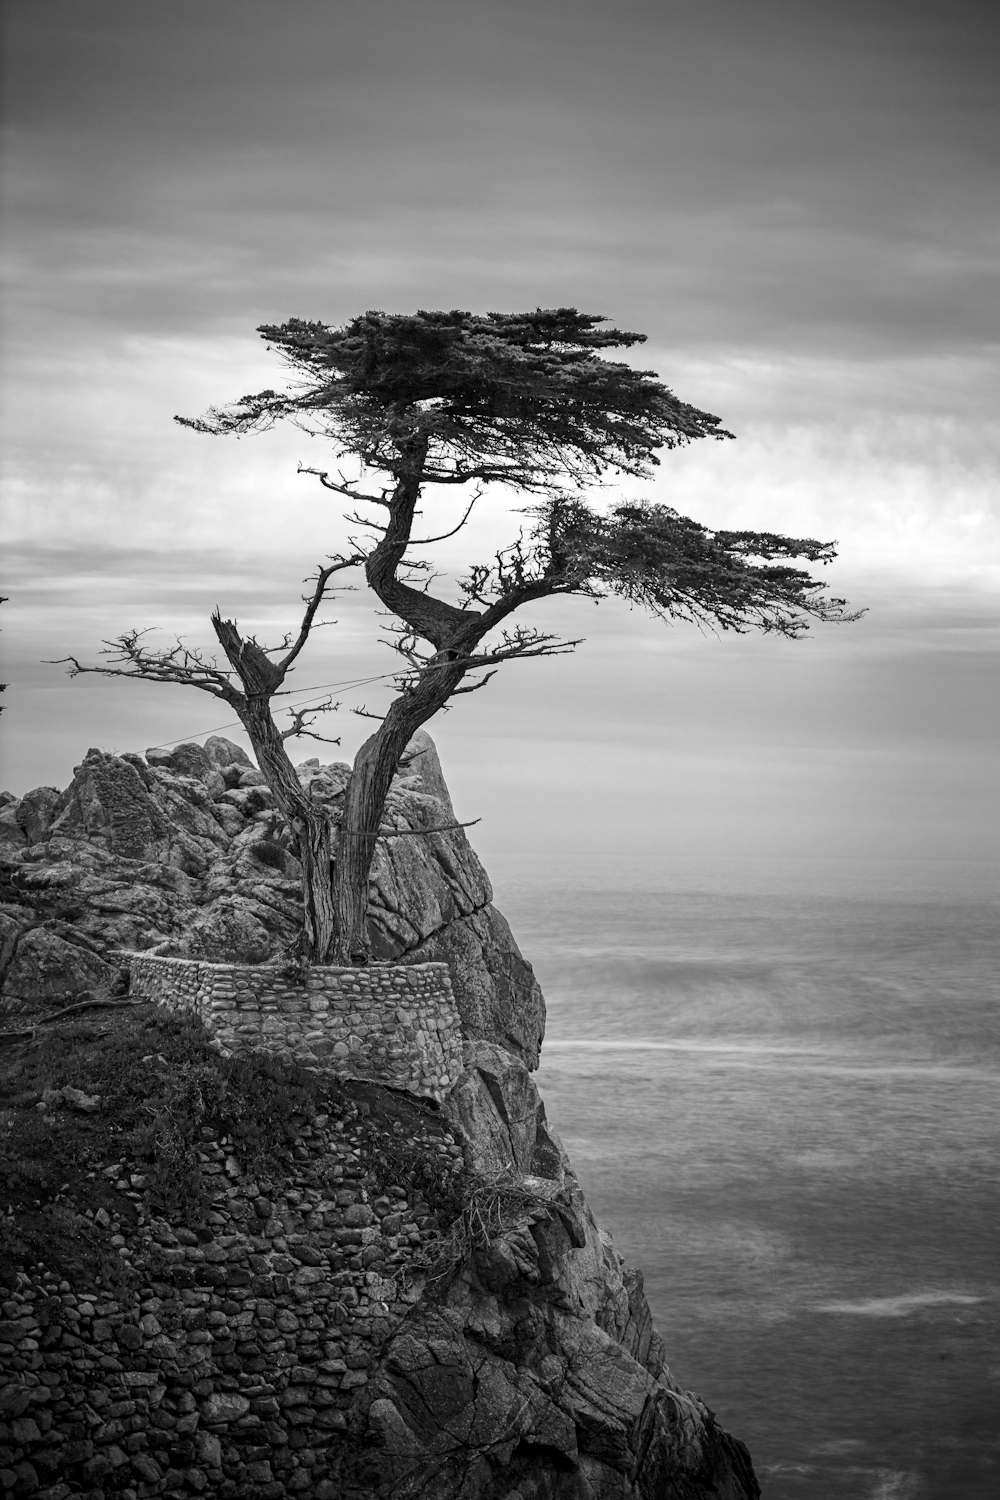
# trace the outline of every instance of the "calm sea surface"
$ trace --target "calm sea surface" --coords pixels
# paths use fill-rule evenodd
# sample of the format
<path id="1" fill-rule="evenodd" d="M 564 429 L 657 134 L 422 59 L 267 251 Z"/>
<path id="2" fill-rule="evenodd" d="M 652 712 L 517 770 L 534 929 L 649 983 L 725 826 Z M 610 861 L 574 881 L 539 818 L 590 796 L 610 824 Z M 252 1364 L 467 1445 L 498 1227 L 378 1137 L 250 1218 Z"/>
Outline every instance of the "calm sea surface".
<path id="1" fill-rule="evenodd" d="M 550 1018 L 538 1083 L 596 1214 L 628 1261 L 645 1271 L 646 1290 L 675 1374 L 700 1393 L 728 1428 L 749 1443 L 766 1500 L 995 1500 L 1000 1490 L 1000 878 L 997 868 L 654 859 L 599 869 L 578 858 L 508 856 L 489 860 L 498 902 L 544 986 Z"/>

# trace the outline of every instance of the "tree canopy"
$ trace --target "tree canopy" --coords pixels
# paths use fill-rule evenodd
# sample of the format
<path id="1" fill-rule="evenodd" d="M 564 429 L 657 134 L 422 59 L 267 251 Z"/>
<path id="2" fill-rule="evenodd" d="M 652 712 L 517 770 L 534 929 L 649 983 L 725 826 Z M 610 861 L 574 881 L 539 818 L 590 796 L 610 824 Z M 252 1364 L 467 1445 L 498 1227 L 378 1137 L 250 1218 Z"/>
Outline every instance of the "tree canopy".
<path id="1" fill-rule="evenodd" d="M 679 400 L 652 372 L 600 358 L 599 350 L 642 344 L 646 336 L 599 326 L 608 320 L 569 308 L 515 314 L 419 311 L 409 316 L 370 310 L 339 328 L 297 319 L 257 329 L 299 377 L 294 390 L 251 394 L 195 420 L 176 419 L 197 430 L 219 434 L 245 434 L 288 418 L 309 431 L 327 436 L 370 468 L 398 476 L 419 457 L 424 483 L 504 482 L 521 490 L 554 493 L 591 483 L 607 470 L 642 478 L 658 463 L 657 452 L 700 437 L 730 438 L 719 419 Z"/>
<path id="2" fill-rule="evenodd" d="M 360 508 L 347 518 L 369 532 L 317 570 L 298 632 L 273 649 L 263 646 L 216 613 L 212 622 L 228 667 L 178 647 L 152 652 L 135 630 L 110 643 L 111 665 L 70 669 L 194 685 L 231 703 L 246 728 L 267 781 L 297 841 L 303 874 L 305 955 L 320 961 L 365 961 L 368 877 L 382 819 L 393 775 L 414 732 L 456 696 L 480 689 L 505 661 L 563 653 L 577 645 L 510 620 L 523 607 L 552 596 L 620 597 L 664 620 L 687 620 L 719 629 L 801 635 L 812 622 L 857 618 L 795 559 L 824 564 L 835 557 L 835 544 L 765 532 L 713 529 L 657 501 L 617 500 L 600 511 L 581 494 L 611 475 L 646 480 L 664 451 L 702 438 L 729 439 L 720 419 L 679 400 L 652 372 L 602 358 L 602 351 L 642 344 L 643 336 L 603 326 L 603 317 L 563 308 L 515 314 L 419 311 L 411 315 L 366 312 L 339 328 L 298 319 L 258 329 L 294 372 L 290 389 L 259 391 L 182 424 L 214 435 L 242 435 L 288 419 L 359 462 L 359 478 L 304 469 Z M 337 826 L 302 794 L 283 742 L 292 734 L 313 732 L 299 710 L 282 734 L 270 708 L 308 640 L 333 577 L 356 566 L 393 620 L 393 644 L 403 659 L 391 701 L 377 729 L 358 751 Z M 471 561 L 445 597 L 424 554 L 415 550 L 461 531 L 483 489 L 499 484 L 532 497 L 516 538 L 485 561 Z M 425 486 L 476 485 L 462 519 L 440 537 L 413 537 L 414 522 Z"/>

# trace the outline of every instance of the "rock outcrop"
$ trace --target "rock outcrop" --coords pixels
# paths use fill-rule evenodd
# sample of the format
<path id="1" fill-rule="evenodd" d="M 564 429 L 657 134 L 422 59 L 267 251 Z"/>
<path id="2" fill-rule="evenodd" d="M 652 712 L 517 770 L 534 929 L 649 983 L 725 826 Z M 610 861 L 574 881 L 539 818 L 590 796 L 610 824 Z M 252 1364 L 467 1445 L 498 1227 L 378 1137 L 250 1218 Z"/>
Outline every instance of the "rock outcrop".
<path id="1" fill-rule="evenodd" d="M 152 950 L 177 955 L 260 964 L 292 948 L 301 927 L 299 868 L 293 845 L 262 776 L 239 746 L 216 736 L 205 742 L 121 757 L 90 749 L 64 793 L 45 786 L 0 806 L 0 994 L 7 1011 L 63 1003 L 114 978 L 117 949 Z M 495 1038 L 534 1068 L 544 1032 L 544 1005 L 539 986 L 493 901 L 489 879 L 462 830 L 387 840 L 377 850 L 370 888 L 370 930 L 374 957 L 402 962 L 448 962 L 465 1031 L 469 1037 Z M 384 825 L 394 830 L 429 828 L 455 820 L 433 741 L 421 731 L 410 744 L 405 769 L 394 779 Z M 299 767 L 300 779 L 336 823 L 351 767 L 310 760 Z"/>
<path id="2" fill-rule="evenodd" d="M 129 1489 L 136 1498 L 194 1493 L 311 1500 L 755 1500 L 759 1493 L 747 1451 L 670 1372 L 636 1272 L 626 1267 L 592 1214 L 533 1082 L 545 1015 L 538 985 L 492 901 L 488 878 L 462 833 L 386 840 L 372 876 L 371 933 L 377 955 L 403 962 L 443 958 L 450 966 L 463 1032 L 462 1072 L 439 1108 L 382 1085 L 287 1077 L 303 1101 L 280 1181 L 239 1144 L 255 1112 L 237 1101 L 247 1079 L 202 1041 L 190 1043 L 198 1090 L 177 1093 L 169 1051 L 191 1026 L 150 1007 L 126 1007 L 116 1025 L 135 1027 L 144 1078 L 175 1102 L 157 1106 L 173 1128 L 192 1098 L 218 1097 L 221 1115 L 190 1158 L 203 1205 L 183 1222 L 152 1201 L 158 1145 L 146 1128 L 108 1135 L 113 1159 L 74 1186 L 83 1199 L 104 1179 L 122 1195 L 120 1212 L 74 1202 L 60 1167 L 50 1211 L 35 1168 L 26 1175 L 25 1213 L 46 1214 L 63 1235 L 74 1213 L 109 1232 L 105 1262 L 122 1257 L 127 1276 L 79 1287 L 25 1250 L 1 1310 L 0 1353 L 13 1374 L 0 1393 L 0 1481 L 14 1493 L 66 1500 L 59 1466 L 95 1500 Z M 120 985 L 114 951 L 125 947 L 204 956 L 271 958 L 294 939 L 298 921 L 295 858 L 259 775 L 236 746 L 217 740 L 140 757 L 89 752 L 65 793 L 46 788 L 0 806 L 7 899 L 0 912 L 7 1027 L 23 1027 L 82 993 Z M 70 1037 L 53 1050 L 63 1071 L 36 1098 L 29 1087 L 16 1102 L 54 1124 L 53 1143 L 85 1128 L 96 1141 L 117 1075 L 73 1078 Z M 415 830 L 451 821 L 451 806 L 431 740 L 418 735 L 386 808 L 390 827 Z M 299 769 L 304 784 L 335 816 L 350 768 L 311 762 Z M 10 1128 L 37 1143 L 37 1126 L 12 1110 Z M 128 1074 L 130 1042 L 123 1031 L 114 1053 Z M 75 1089 L 97 1113 L 70 1109 Z M 134 1161 L 122 1154 L 127 1140 L 143 1146 Z"/>

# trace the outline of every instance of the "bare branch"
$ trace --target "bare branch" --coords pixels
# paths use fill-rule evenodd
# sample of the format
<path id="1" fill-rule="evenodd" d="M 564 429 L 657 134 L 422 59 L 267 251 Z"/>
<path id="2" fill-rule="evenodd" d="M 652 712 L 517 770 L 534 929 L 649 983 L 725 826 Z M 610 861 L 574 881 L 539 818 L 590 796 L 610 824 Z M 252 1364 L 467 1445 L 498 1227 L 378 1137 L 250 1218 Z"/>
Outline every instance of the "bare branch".
<path id="1" fill-rule="evenodd" d="M 291 645 L 293 638 L 290 632 L 286 632 L 282 640 L 275 645 L 271 646 L 266 646 L 262 645 L 253 637 L 253 641 L 265 655 L 274 655 L 282 651 L 286 651 Z"/>
<path id="2" fill-rule="evenodd" d="M 316 613 L 324 599 L 329 579 L 335 574 L 348 568 L 361 565 L 365 560 L 363 554 L 357 553 L 347 557 L 336 557 L 325 567 L 321 567 L 317 572 L 315 586 L 311 597 L 306 600 L 307 607 L 304 613 L 298 634 L 286 655 L 277 665 L 283 677 L 302 650 L 312 629 Z"/>
<path id="3" fill-rule="evenodd" d="M 341 737 L 333 738 L 318 735 L 307 727 L 320 715 L 329 712 L 335 712 L 340 706 L 339 702 L 335 703 L 328 697 L 324 702 L 314 706 L 288 710 L 292 719 L 291 727 L 279 732 L 281 741 L 296 737 L 308 737 L 324 742 L 340 745 Z"/>
<path id="4" fill-rule="evenodd" d="M 470 671 L 481 666 L 512 660 L 571 654 L 578 645 L 582 644 L 585 638 L 578 638 L 574 640 L 542 645 L 533 648 L 521 647 L 496 652 L 470 659 Z"/>
<path id="5" fill-rule="evenodd" d="M 359 515 L 355 512 L 344 516 L 344 519 L 350 524 L 354 524 L 359 525 L 377 532 L 384 533 L 388 528 L 381 525 L 368 518 Z"/>
<path id="6" fill-rule="evenodd" d="M 366 709 L 363 705 L 360 707 L 354 707 L 351 711 L 354 715 L 376 720 L 381 723 L 386 716 L 372 713 Z"/>
<path id="7" fill-rule="evenodd" d="M 361 830 L 341 828 L 340 833 L 357 837 L 374 837 L 384 841 L 393 838 L 426 836 L 474 826 L 483 820 L 478 818 L 467 822 L 455 822 L 423 829 L 406 830 L 392 830 L 385 832 L 377 830 Z"/>
<path id="8" fill-rule="evenodd" d="M 412 539 L 407 543 L 407 547 L 419 545 L 429 545 L 449 538 L 454 535 L 465 526 L 477 501 L 481 498 L 482 492 L 480 489 L 472 498 L 460 522 L 450 531 L 439 536 L 423 539 Z"/>
<path id="9" fill-rule="evenodd" d="M 486 686 L 490 679 L 496 675 L 496 669 L 485 674 L 483 678 L 476 683 L 456 688 L 453 692 L 452 696 L 471 693 L 480 689 Z"/>
<path id="10" fill-rule="evenodd" d="M 309 730 L 302 730 L 295 732 L 302 737 L 310 738 L 320 742 L 339 746 L 342 742 L 340 737 L 326 737 Z M 280 735 L 282 740 L 290 736 L 285 732 Z"/>
<path id="11" fill-rule="evenodd" d="M 501 465 L 484 465 L 466 468 L 456 465 L 453 469 L 445 470 L 425 466 L 422 477 L 425 481 L 436 484 L 464 484 L 473 481 L 488 483 L 509 480 L 511 472 L 509 467 Z"/>
<path id="12" fill-rule="evenodd" d="M 122 1010 L 136 1007 L 143 1003 L 130 1000 L 115 1000 L 108 998 L 95 997 L 91 999 L 79 1002 L 55 1012 L 50 1013 L 40 1018 L 37 1024 L 45 1025 L 53 1023 L 86 1010 L 97 1009 L 105 1009 Z"/>
<path id="13" fill-rule="evenodd" d="M 230 683 L 232 672 L 218 667 L 214 660 L 207 662 L 198 650 L 186 647 L 180 640 L 169 650 L 153 651 L 142 645 L 142 638 L 148 631 L 133 630 L 112 641 L 106 641 L 102 653 L 121 665 L 84 665 L 74 655 L 50 661 L 45 664 L 70 664 L 69 676 L 89 674 L 124 677 L 196 687 L 233 705 L 241 700 L 241 695 Z"/>
<path id="14" fill-rule="evenodd" d="M 296 473 L 308 474 L 319 478 L 322 485 L 326 488 L 346 496 L 354 501 L 359 501 L 376 504 L 388 507 L 389 502 L 386 498 L 386 490 L 379 497 L 359 491 L 350 481 L 342 480 L 339 484 L 329 480 L 328 471 L 320 471 L 312 468 L 299 465 Z"/>

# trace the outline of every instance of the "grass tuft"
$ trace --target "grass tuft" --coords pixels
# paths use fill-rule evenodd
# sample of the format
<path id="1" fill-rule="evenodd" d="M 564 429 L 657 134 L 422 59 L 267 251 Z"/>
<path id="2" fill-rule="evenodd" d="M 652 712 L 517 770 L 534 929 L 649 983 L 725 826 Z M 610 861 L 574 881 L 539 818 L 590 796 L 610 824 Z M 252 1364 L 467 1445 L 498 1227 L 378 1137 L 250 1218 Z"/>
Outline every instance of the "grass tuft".
<path id="1" fill-rule="evenodd" d="M 109 1216 L 127 1221 L 142 1211 L 197 1225 L 204 1220 L 212 1184 L 202 1174 L 199 1147 L 204 1130 L 225 1137 L 242 1166 L 265 1182 L 286 1174 L 297 1132 L 295 1116 L 316 1109 L 321 1087 L 314 1076 L 261 1054 L 229 1059 L 218 1054 L 200 1022 L 145 1004 L 104 1015 L 75 1017 L 40 1028 L 32 1041 L 3 1048 L 0 1059 L 0 1203 L 0 1278 L 5 1279 L 15 1264 L 40 1253 L 49 1269 L 107 1271 L 97 1247 L 105 1239 L 91 1217 L 103 1208 Z M 55 1103 L 44 1109 L 45 1097 L 69 1085 L 101 1100 L 98 1111 L 85 1115 Z M 125 1198 L 103 1174 L 116 1163 L 142 1181 L 138 1202 Z"/>

